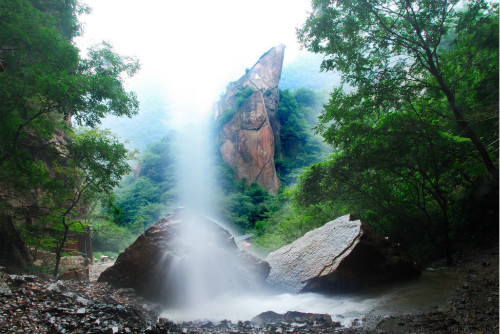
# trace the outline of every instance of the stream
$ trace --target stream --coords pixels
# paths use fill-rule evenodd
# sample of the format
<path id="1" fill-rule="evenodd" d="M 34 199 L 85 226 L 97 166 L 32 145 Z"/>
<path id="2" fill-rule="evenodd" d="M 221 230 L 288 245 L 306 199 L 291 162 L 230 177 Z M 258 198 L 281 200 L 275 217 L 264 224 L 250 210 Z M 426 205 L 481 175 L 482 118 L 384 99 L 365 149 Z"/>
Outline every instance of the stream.
<path id="1" fill-rule="evenodd" d="M 184 309 L 166 309 L 161 316 L 176 322 L 202 320 L 215 321 L 229 320 L 234 322 L 250 320 L 262 312 L 271 311 L 282 314 L 288 311 L 295 311 L 311 313 L 325 313 L 331 315 L 333 321 L 337 321 L 346 326 L 351 325 L 355 319 L 362 319 L 366 314 L 377 315 L 386 315 L 402 313 L 411 313 L 422 311 L 426 308 L 445 303 L 452 294 L 459 280 L 445 269 L 428 269 L 423 271 L 420 277 L 411 281 L 384 286 L 350 295 L 327 295 L 315 293 L 287 294 L 289 293 L 273 294 L 267 293 L 247 295 L 222 295 L 208 302 L 198 304 L 196 308 Z"/>

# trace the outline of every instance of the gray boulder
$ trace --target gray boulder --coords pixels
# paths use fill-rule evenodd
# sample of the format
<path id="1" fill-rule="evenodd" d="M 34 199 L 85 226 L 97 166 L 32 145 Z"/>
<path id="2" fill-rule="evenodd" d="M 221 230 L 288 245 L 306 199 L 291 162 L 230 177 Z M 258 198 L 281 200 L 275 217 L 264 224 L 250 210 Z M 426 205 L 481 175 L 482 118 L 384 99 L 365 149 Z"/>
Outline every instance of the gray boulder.
<path id="1" fill-rule="evenodd" d="M 378 235 L 364 223 L 359 220 L 354 220 L 350 214 L 336 219 L 315 230 L 310 231 L 296 241 L 269 254 L 265 260 L 272 267 L 267 281 L 270 285 L 283 291 L 296 292 L 348 292 L 386 283 L 413 278 L 420 274 L 420 270 L 416 262 L 403 252 L 398 245 Z"/>

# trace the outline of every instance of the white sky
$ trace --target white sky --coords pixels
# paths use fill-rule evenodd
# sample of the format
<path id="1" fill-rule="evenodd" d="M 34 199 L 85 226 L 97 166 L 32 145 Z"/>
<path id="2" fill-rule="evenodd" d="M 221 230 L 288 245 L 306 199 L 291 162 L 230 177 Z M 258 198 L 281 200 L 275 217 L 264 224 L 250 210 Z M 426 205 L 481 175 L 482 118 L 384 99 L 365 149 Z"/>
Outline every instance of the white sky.
<path id="1" fill-rule="evenodd" d="M 170 102 L 188 109 L 209 109 L 218 98 L 228 82 L 238 79 L 244 72 L 245 68 L 251 68 L 261 55 L 272 47 L 282 43 L 286 45 L 285 63 L 289 62 L 299 53 L 299 46 L 296 40 L 295 28 L 304 22 L 310 9 L 310 0 L 144 0 L 140 1 L 122 0 L 84 0 L 92 9 L 92 13 L 81 18 L 84 23 L 84 35 L 76 41 L 81 50 L 104 40 L 110 42 L 119 54 L 138 57 L 141 64 L 141 71 L 131 83 L 147 80 L 159 82 L 163 87 Z"/>

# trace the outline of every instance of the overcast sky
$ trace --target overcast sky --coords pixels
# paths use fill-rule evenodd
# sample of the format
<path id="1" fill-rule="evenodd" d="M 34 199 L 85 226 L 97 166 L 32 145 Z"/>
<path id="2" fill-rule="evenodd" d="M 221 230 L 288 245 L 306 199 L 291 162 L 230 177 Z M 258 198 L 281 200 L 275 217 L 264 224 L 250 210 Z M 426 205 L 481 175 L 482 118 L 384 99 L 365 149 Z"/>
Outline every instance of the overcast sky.
<path id="1" fill-rule="evenodd" d="M 290 62 L 299 52 L 295 29 L 304 22 L 310 9 L 310 0 L 141 0 L 84 0 L 92 9 L 92 13 L 81 18 L 84 24 L 84 35 L 76 42 L 82 50 L 103 40 L 110 42 L 120 54 L 138 57 L 141 64 L 141 71 L 131 83 L 148 80 L 162 85 L 171 103 L 190 109 L 207 109 L 217 100 L 219 95 L 229 81 L 234 81 L 244 74 L 245 68 L 251 68 L 262 54 L 272 47 L 282 43 L 286 45 L 285 63 Z"/>

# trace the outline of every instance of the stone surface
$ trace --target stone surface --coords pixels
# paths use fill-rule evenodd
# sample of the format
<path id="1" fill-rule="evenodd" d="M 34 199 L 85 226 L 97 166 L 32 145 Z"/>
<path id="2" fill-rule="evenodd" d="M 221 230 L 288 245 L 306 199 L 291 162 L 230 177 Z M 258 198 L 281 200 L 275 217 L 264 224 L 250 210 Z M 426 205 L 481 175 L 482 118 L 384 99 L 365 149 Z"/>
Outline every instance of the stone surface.
<path id="1" fill-rule="evenodd" d="M 238 249 L 231 234 L 216 223 L 206 218 L 192 215 L 185 210 L 176 210 L 174 213 L 159 221 L 151 227 L 118 257 L 114 265 L 105 270 L 99 277 L 98 282 L 107 282 L 118 288 L 134 288 L 137 294 L 150 300 L 159 302 L 165 305 L 183 305 L 200 298 L 209 298 L 232 289 L 256 289 L 265 282 L 270 269 L 268 264 Z"/>
<path id="2" fill-rule="evenodd" d="M 0 289 L 0 333 L 112 333 L 114 327 L 117 333 L 160 333 L 159 327 L 155 325 L 158 314 L 143 300 L 134 294 L 124 290 L 116 290 L 106 284 L 71 281 L 45 281 L 35 276 L 22 275 L 6 275 L 0 272 L 0 282 L 5 282 L 10 287 L 8 291 Z M 166 327 L 161 333 L 168 333 Z M 165 323 L 162 327 L 174 324 Z M 148 332 L 148 328 L 155 331 Z"/>
<path id="3" fill-rule="evenodd" d="M 269 254 L 265 260 L 272 266 L 268 279 L 270 285 L 285 291 L 296 292 L 316 291 L 321 292 L 348 292 L 390 282 L 412 278 L 418 276 L 420 272 L 419 268 L 413 260 L 408 256 L 394 243 L 375 234 L 369 227 L 359 220 L 353 220 L 352 215 L 346 215 L 328 223 L 321 227 L 307 233 L 296 241 Z"/>
<path id="4" fill-rule="evenodd" d="M 59 275 L 58 278 L 60 280 L 68 280 L 85 281 L 89 281 L 89 267 L 81 269 L 76 268 L 70 269 Z"/>
<path id="5" fill-rule="evenodd" d="M 267 311 L 260 314 L 251 319 L 251 322 L 256 324 L 261 325 L 284 322 L 291 323 L 308 323 L 311 325 L 323 324 L 324 323 L 333 324 L 332 318 L 329 314 L 309 313 L 300 312 L 294 311 L 289 311 L 284 314 L 279 314 L 275 312 L 271 311 Z M 340 323 L 336 322 L 334 327 L 340 327 Z"/>
<path id="6" fill-rule="evenodd" d="M 279 137 L 280 127 L 276 115 L 279 99 L 279 91 L 278 86 L 281 73 L 285 46 L 281 45 L 273 48 L 263 55 L 255 65 L 240 79 L 229 86 L 226 93 L 214 107 L 214 112 L 216 120 L 223 118 L 226 112 L 235 111 L 234 116 L 223 125 L 218 139 L 221 144 L 220 151 L 224 160 L 232 167 L 238 179 L 246 179 L 248 184 L 257 183 L 272 193 L 276 193 L 279 187 L 279 183 L 274 162 L 275 148 L 280 146 Z M 238 105 L 238 92 L 250 88 L 255 92 L 243 103 Z"/>
<path id="7" fill-rule="evenodd" d="M 22 239 L 13 222 L 12 217 L 1 214 L 0 217 L 0 265 L 5 267 L 10 271 L 15 271 L 27 267 L 30 263 L 30 259 L 28 251 Z"/>

